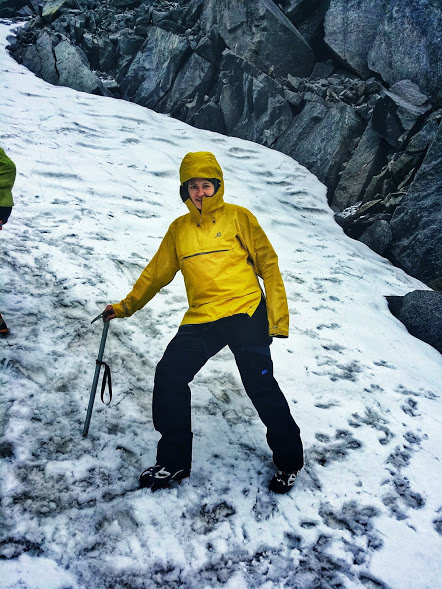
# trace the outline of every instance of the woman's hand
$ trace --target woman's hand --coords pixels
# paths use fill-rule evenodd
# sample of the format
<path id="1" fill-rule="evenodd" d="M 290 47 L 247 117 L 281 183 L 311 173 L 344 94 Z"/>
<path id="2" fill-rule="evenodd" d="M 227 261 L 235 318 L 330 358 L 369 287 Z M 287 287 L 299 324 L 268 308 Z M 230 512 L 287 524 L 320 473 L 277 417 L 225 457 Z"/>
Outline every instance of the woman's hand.
<path id="1" fill-rule="evenodd" d="M 103 312 L 103 317 L 102 315 L 103 321 L 103 322 L 107 322 L 111 320 L 116 318 L 116 315 L 112 305 L 107 305 Z"/>

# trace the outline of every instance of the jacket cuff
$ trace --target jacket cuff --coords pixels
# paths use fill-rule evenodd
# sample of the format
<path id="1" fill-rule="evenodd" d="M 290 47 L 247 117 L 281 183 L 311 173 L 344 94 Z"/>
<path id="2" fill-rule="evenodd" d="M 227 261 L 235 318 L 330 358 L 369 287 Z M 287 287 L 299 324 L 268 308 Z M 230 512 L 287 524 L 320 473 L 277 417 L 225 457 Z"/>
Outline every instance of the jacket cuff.
<path id="1" fill-rule="evenodd" d="M 130 315 L 126 306 L 123 302 L 120 303 L 112 304 L 116 317 L 119 318 L 129 317 Z"/>
<path id="2" fill-rule="evenodd" d="M 288 329 L 280 328 L 273 328 L 275 329 L 270 329 L 269 332 L 270 337 L 287 338 L 289 337 L 289 333 Z"/>

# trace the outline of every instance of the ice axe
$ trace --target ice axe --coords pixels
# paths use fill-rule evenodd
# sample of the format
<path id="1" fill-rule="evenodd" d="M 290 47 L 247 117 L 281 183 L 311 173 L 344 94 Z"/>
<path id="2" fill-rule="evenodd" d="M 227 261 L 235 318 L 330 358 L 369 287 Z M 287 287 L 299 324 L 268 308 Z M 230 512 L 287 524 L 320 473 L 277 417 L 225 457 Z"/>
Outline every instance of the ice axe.
<path id="1" fill-rule="evenodd" d="M 102 401 L 104 404 L 104 394 L 106 383 L 108 383 L 109 389 L 109 403 L 112 399 L 112 389 L 110 368 L 108 364 L 102 361 L 103 357 L 106 340 L 109 328 L 110 321 L 108 321 L 103 323 L 103 329 L 96 365 L 95 372 L 90 395 L 86 418 L 83 431 L 83 437 L 87 436 L 89 429 L 95 397 L 97 387 L 101 368 L 101 366 L 105 366 L 105 370 L 102 383 L 101 396 Z M 103 312 L 91 322 L 91 324 L 103 317 Z"/>

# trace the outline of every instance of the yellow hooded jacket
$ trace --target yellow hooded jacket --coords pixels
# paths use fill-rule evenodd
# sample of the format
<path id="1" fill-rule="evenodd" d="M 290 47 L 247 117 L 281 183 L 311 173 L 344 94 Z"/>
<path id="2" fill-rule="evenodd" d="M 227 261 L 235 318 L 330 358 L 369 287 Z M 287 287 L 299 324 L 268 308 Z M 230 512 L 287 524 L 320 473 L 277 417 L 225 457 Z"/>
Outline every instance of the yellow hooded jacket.
<path id="1" fill-rule="evenodd" d="M 265 287 L 270 336 L 288 337 L 289 327 L 289 316 L 286 295 L 275 252 L 256 218 L 247 209 L 223 202 L 224 187 L 222 171 L 214 155 L 208 152 L 196 152 L 185 155 L 180 168 L 180 179 L 182 187 L 190 178 L 216 178 L 222 183 L 214 196 L 203 198 L 201 213 L 190 199 L 184 200 L 190 212 L 176 219 L 170 226 L 156 254 L 144 270 L 131 291 L 120 303 L 112 305 L 117 317 L 130 316 L 145 306 L 161 288 L 170 283 L 179 269 L 183 273 L 189 306 L 181 324 L 201 324 L 236 314 L 245 313 L 251 316 L 259 304 L 262 294 L 257 275 L 263 279 Z"/>

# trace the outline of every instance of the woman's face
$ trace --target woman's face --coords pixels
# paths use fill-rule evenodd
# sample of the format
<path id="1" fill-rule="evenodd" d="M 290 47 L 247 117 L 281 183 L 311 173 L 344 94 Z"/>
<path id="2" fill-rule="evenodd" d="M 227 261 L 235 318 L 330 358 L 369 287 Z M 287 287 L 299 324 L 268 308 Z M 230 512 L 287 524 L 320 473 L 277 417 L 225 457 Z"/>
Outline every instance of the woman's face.
<path id="1" fill-rule="evenodd" d="M 193 178 L 188 181 L 188 190 L 189 196 L 191 200 L 200 212 L 202 208 L 202 199 L 208 197 L 212 197 L 215 193 L 215 186 L 208 179 L 202 178 Z"/>

